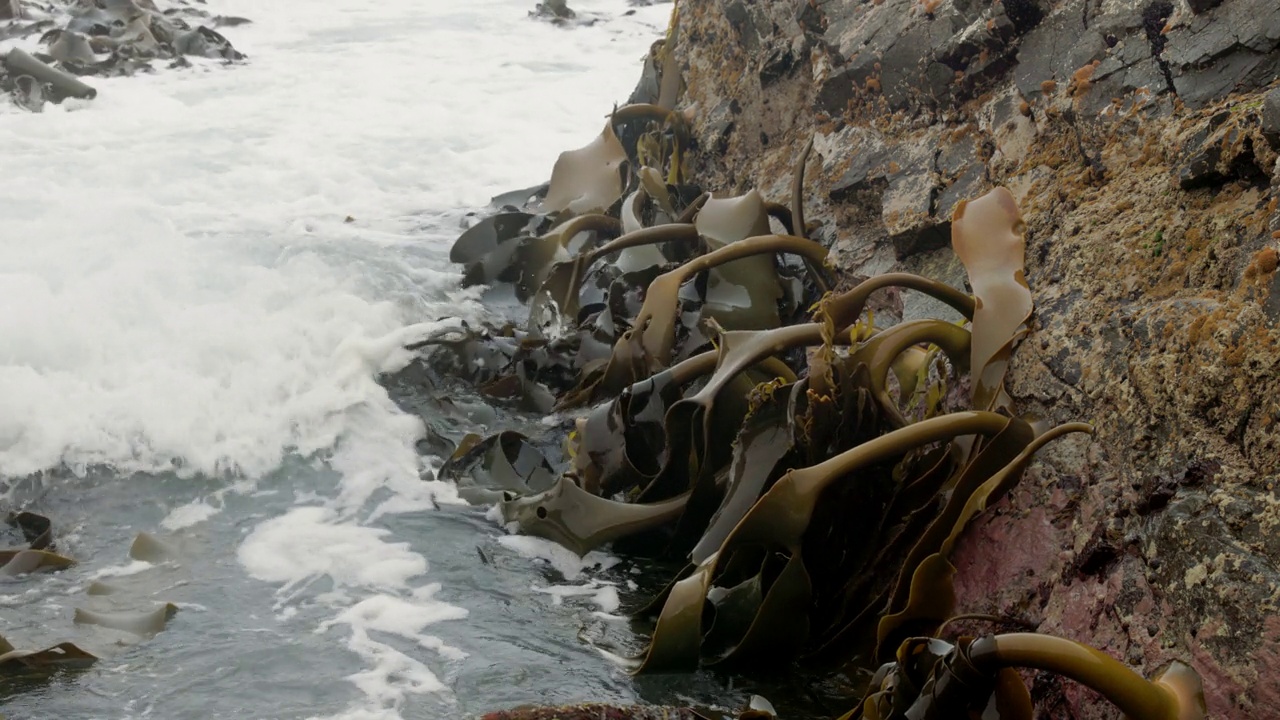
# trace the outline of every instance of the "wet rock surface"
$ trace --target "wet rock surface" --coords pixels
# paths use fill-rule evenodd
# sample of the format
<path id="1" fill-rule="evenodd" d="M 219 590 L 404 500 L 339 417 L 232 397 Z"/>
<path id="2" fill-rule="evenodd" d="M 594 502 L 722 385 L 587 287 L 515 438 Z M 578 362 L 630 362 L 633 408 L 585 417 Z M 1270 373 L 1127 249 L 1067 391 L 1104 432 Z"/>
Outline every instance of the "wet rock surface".
<path id="1" fill-rule="evenodd" d="M 708 186 L 742 187 L 780 177 L 812 136 L 806 217 L 849 279 L 900 269 L 961 282 L 953 252 L 942 244 L 955 200 L 1002 184 L 1014 190 L 1028 225 L 1028 280 L 1035 293 L 1036 316 L 1012 363 L 1009 389 L 1021 406 L 1053 422 L 1089 418 L 1098 434 L 1050 447 L 1013 494 L 973 527 L 957 554 L 957 590 L 963 610 L 1009 617 L 1096 646 L 1147 674 L 1175 657 L 1190 661 L 1203 675 L 1212 717 L 1265 716 L 1280 698 L 1280 549 L 1275 540 L 1280 518 L 1280 345 L 1277 267 L 1280 190 L 1276 148 L 1280 142 L 1280 6 L 1269 0 L 1202 2 L 1046 0 L 906 0 L 763 3 L 691 0 L 681 5 L 682 29 L 692 41 L 679 47 L 700 152 L 692 164 Z M 1073 683 L 1042 680 L 1032 688 L 1041 717 L 1118 718 L 1119 713 Z M 910 319 L 924 312 L 909 295 L 876 311 Z M 781 47 L 792 53 L 786 70 L 763 73 Z M 758 185 L 766 197 L 785 197 L 787 187 Z"/>
<path id="2" fill-rule="evenodd" d="M 67 0 L 51 3 L 4 0 L 0 4 L 0 20 L 10 20 L 0 28 L 0 40 L 39 36 L 40 48 L 30 53 L 17 49 L 5 50 L 0 68 L 0 89 L 8 93 L 16 105 L 38 113 L 46 102 L 59 102 L 68 97 L 91 99 L 97 92 L 79 78 L 89 76 L 107 77 L 191 66 L 191 58 L 202 58 L 232 63 L 246 59 L 215 27 L 232 27 L 250 22 L 246 18 L 214 16 L 202 7 L 205 3 L 177 0 L 162 7 L 151 0 Z"/>

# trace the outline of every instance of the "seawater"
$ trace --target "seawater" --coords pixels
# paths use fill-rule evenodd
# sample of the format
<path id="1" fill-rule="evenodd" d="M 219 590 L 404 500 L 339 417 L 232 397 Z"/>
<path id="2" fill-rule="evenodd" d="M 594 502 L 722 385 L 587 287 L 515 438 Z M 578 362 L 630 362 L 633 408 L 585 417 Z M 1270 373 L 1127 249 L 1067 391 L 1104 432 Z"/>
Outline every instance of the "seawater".
<path id="1" fill-rule="evenodd" d="M 0 697 L 0 714 L 8 718 L 454 718 L 523 703 L 679 701 L 734 698 L 722 681 L 706 677 L 632 680 L 578 636 L 585 626 L 603 624 L 623 634 L 618 594 L 636 591 L 635 569 L 603 553 L 579 559 L 546 542 L 510 536 L 446 484 L 422 479 L 421 420 L 397 407 L 377 378 L 411 360 L 402 348 L 451 318 L 481 319 L 487 310 L 446 259 L 463 217 L 500 192 L 545 181 L 558 152 L 589 142 L 637 80 L 641 59 L 666 26 L 671 5 L 631 8 L 622 0 L 578 0 L 571 5 L 594 26 L 561 28 L 527 18 L 532 0 L 209 0 L 211 13 L 249 17 L 254 23 L 223 31 L 250 61 L 230 67 L 212 61 L 130 78 L 92 79 L 98 99 L 53 106 L 36 116 L 0 102 L 0 484 L 6 506 L 27 506 L 53 518 L 61 551 L 80 561 L 73 569 L 0 581 L 0 633 L 24 650 L 70 640 L 103 656 L 95 668 Z M 150 607 L 172 601 L 180 609 L 165 631 L 145 640 L 72 622 L 75 607 Z M 138 532 L 155 533 L 174 549 L 170 561 L 130 561 L 128 546 Z M 113 597 L 88 594 L 95 580 L 117 588 Z"/>

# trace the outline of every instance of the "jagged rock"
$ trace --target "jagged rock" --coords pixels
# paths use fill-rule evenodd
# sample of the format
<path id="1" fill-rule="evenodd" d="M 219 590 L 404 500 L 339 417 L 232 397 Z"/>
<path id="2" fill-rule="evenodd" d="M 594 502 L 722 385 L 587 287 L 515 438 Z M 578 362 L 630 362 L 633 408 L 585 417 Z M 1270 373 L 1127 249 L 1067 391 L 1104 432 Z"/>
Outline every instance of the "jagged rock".
<path id="1" fill-rule="evenodd" d="M 882 199 L 881 215 L 897 257 L 902 259 L 914 254 L 945 246 L 950 240 L 950 221 L 937 218 L 933 211 L 938 191 L 938 178 L 932 169 L 922 163 L 891 175 Z"/>
<path id="2" fill-rule="evenodd" d="M 1257 89 L 1268 85 L 1280 72 L 1280 5 L 1271 0 L 1232 0 L 1208 11 L 1194 16 L 1186 23 L 1170 27 L 1166 35 L 1167 44 L 1162 55 L 1169 64 L 1178 96 L 1188 105 L 1198 107 L 1233 91 Z"/>
<path id="3" fill-rule="evenodd" d="M 1261 121 L 1261 129 L 1264 136 L 1269 142 L 1273 149 L 1280 149 L 1280 88 L 1269 91 L 1264 97 Z"/>
<path id="4" fill-rule="evenodd" d="M 1270 204 L 1280 196 L 1280 90 L 1263 97 L 1280 73 L 1280 4 L 1272 0 L 1227 0 L 1190 6 L 1180 0 L 1017 0 L 926 3 L 912 0 L 751 3 L 741 0 L 700 0 L 681 20 L 702 42 L 682 44 L 678 57 L 689 68 L 687 102 L 698 106 L 699 174 L 726 188 L 769 179 L 771 199 L 780 199 L 800 148 L 816 133 L 806 197 L 806 219 L 821 226 L 846 278 L 905 268 L 945 277 L 950 250 L 923 251 L 938 241 L 954 202 L 998 183 L 1014 191 L 1028 224 L 1027 273 L 1038 306 L 1032 332 L 1021 342 L 1007 385 L 1017 401 L 1051 420 L 1091 417 L 1099 432 L 1092 443 L 1067 443 L 1046 452 L 1005 506 L 977 524 L 958 550 L 958 596 L 962 610 L 1018 617 L 1048 631 L 1088 641 L 1147 673 L 1173 657 L 1190 658 L 1203 675 L 1213 717 L 1260 716 L 1280 702 L 1280 611 L 1279 512 L 1274 502 L 1280 463 L 1280 274 L 1273 266 L 1280 217 Z M 1033 689 L 1040 716 L 1103 720 L 1117 715 L 1069 685 Z M 757 70 L 772 47 L 793 47 L 797 33 L 807 35 L 814 51 L 795 58 L 797 68 L 762 85 Z M 911 311 L 912 293 L 883 301 Z M 794 112 L 797 101 L 815 112 Z"/>

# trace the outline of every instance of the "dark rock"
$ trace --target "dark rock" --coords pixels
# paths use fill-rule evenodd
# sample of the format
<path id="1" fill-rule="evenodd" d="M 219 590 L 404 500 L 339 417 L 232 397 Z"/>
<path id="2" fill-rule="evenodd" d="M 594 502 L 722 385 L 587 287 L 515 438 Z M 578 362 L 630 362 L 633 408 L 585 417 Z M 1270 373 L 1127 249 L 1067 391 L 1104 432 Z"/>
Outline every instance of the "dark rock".
<path id="1" fill-rule="evenodd" d="M 938 191 L 938 178 L 929 167 L 921 163 L 891 176 L 882 198 L 881 216 L 898 259 L 944 247 L 950 241 L 950 220 L 941 220 L 935 214 Z"/>
<path id="2" fill-rule="evenodd" d="M 1178 182 L 1183 191 L 1217 186 L 1232 180 L 1243 180 L 1258 184 L 1264 184 L 1269 180 L 1267 171 L 1259 166 L 1251 138 L 1243 136 L 1243 130 L 1233 125 L 1224 125 L 1230 117 L 1230 112 L 1224 111 L 1213 116 L 1204 128 L 1197 132 L 1184 144 L 1182 155 L 1188 159 L 1178 168 Z"/>
<path id="3" fill-rule="evenodd" d="M 850 166 L 838 181 L 831 186 L 829 193 L 832 200 L 839 201 L 849 200 L 862 193 L 872 190 L 883 190 L 887 184 L 887 177 L 890 172 L 892 153 L 879 138 L 868 138 L 865 142 L 855 145 Z"/>
<path id="4" fill-rule="evenodd" d="M 19 18 L 23 17 L 23 12 L 18 0 L 0 0 L 0 19 L 6 20 Z"/>
<path id="5" fill-rule="evenodd" d="M 1206 12 L 1222 4 L 1223 0 L 1188 0 L 1188 5 L 1193 12 L 1198 14 Z"/>
<path id="6" fill-rule="evenodd" d="M 1178 95 L 1189 106 L 1198 107 L 1232 92 L 1259 89 L 1271 83 L 1280 69 L 1280 4 L 1270 0 L 1234 0 L 1203 14 L 1193 16 L 1189 22 L 1172 27 L 1165 36 L 1166 42 L 1162 55 L 1168 63 Z"/>
<path id="7" fill-rule="evenodd" d="M 1263 105 L 1261 119 L 1261 130 L 1273 149 L 1280 149 L 1280 88 L 1272 90 L 1265 95 Z"/>
<path id="8" fill-rule="evenodd" d="M 1018 64 L 1014 71 L 1015 84 L 1024 97 L 1032 99 L 1042 96 L 1042 83 L 1053 81 L 1063 88 L 1076 70 L 1096 59 L 1100 60 L 1106 56 L 1108 48 L 1104 35 L 1084 25 L 1084 0 L 1071 0 L 1029 32 L 1023 37 L 1017 53 Z"/>
<path id="9" fill-rule="evenodd" d="M 845 111 L 851 101 L 858 93 L 857 89 L 858 81 L 852 68 L 846 67 L 837 72 L 831 74 L 818 90 L 815 103 L 818 110 L 824 111 L 833 116 L 838 116 Z"/>
<path id="10" fill-rule="evenodd" d="M 975 198 L 982 194 L 982 189 L 985 179 L 985 168 L 982 164 L 976 163 L 970 166 L 938 195 L 935 212 L 940 218 L 950 218 L 956 204 L 961 200 Z"/>
<path id="11" fill-rule="evenodd" d="M 740 37 L 744 51 L 751 53 L 759 49 L 760 43 L 760 34 L 756 27 L 751 10 L 740 0 L 734 0 L 725 6 L 724 13 L 730 25 Z"/>
<path id="12" fill-rule="evenodd" d="M 791 73 L 796 67 L 796 59 L 790 48 L 786 46 L 775 46 L 762 58 L 759 73 L 760 82 L 762 86 L 768 85 Z"/>

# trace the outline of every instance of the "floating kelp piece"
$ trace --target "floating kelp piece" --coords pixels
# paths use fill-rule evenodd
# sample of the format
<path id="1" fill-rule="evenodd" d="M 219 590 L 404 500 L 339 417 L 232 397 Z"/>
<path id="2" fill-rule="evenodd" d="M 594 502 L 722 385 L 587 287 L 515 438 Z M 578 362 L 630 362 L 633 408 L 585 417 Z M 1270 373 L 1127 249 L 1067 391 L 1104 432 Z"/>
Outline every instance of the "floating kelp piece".
<path id="1" fill-rule="evenodd" d="M 151 534 L 144 532 L 139 532 L 129 548 L 129 555 L 131 559 L 152 563 L 161 563 L 173 559 L 177 553 L 175 548 Z"/>
<path id="2" fill-rule="evenodd" d="M 611 125 L 607 123 L 602 132 L 594 141 L 580 149 L 561 153 L 554 166 L 544 205 L 547 211 L 554 212 L 566 211 L 575 214 L 605 211 L 623 195 L 626 154 Z"/>
<path id="3" fill-rule="evenodd" d="M 98 658 L 69 642 L 38 651 L 17 651 L 0 637 L 0 680 L 23 680 L 44 678 L 60 671 L 84 669 L 95 663 Z"/>
<path id="4" fill-rule="evenodd" d="M 66 72 L 56 69 L 18 48 L 13 48 L 4 56 L 4 63 L 11 73 L 18 76 L 29 76 L 40 83 L 48 84 L 52 90 L 50 97 L 56 100 L 66 97 L 89 99 L 96 97 L 97 91 Z"/>
<path id="5" fill-rule="evenodd" d="M 92 581 L 85 589 L 86 594 L 92 596 L 99 596 L 112 595 L 120 591 L 120 587 L 99 581 Z"/>
<path id="6" fill-rule="evenodd" d="M 567 477 L 561 476 L 547 492 L 503 502 L 500 506 L 504 522 L 518 524 L 521 533 L 550 539 L 581 555 L 610 542 L 674 522 L 684 511 L 688 495 L 653 504 L 617 502 L 589 493 Z"/>
<path id="7" fill-rule="evenodd" d="M 51 521 L 47 517 L 33 512 L 23 511 L 10 513 L 6 520 L 9 525 L 16 527 L 21 531 L 30 550 L 53 550 L 54 546 Z"/>
<path id="8" fill-rule="evenodd" d="M 13 80 L 13 88 L 9 93 L 15 105 L 33 113 L 41 113 L 46 100 L 45 85 L 29 75 L 20 75 Z"/>
<path id="9" fill-rule="evenodd" d="M 170 602 L 151 611 L 136 613 L 118 612 L 105 613 L 76 608 L 73 621 L 78 624 L 89 624 L 142 636 L 151 636 L 164 630 L 168 622 L 178 611 L 178 607 Z"/>
<path id="10" fill-rule="evenodd" d="M 975 409 L 992 409 L 997 406 L 1006 407 L 1012 404 L 1003 389 L 1003 381 L 1013 343 L 1025 330 L 1025 324 L 1033 309 L 1032 296 L 1024 275 L 1025 227 L 1013 196 L 1006 188 L 998 187 L 977 200 L 960 202 L 954 211 L 952 225 L 952 241 L 955 251 L 966 268 L 976 301 L 971 365 L 974 373 L 973 400 Z"/>
<path id="11" fill-rule="evenodd" d="M 226 38 L 212 29 L 202 25 L 191 31 L 177 35 L 173 41 L 174 50 L 179 54 L 232 61 L 242 60 L 245 56 L 236 50 Z"/>
<path id="12" fill-rule="evenodd" d="M 25 550 L 0 550 L 0 576 L 16 576 L 41 571 L 62 570 L 74 565 L 75 561 L 67 557 L 48 551 L 23 549 Z"/>
<path id="13" fill-rule="evenodd" d="M 527 496 L 546 491 L 555 482 L 555 471 L 540 451 L 522 434 L 512 431 L 505 431 L 484 439 L 472 438 L 470 442 L 465 441 L 440 469 L 439 478 L 453 480 L 457 483 L 460 496 L 470 503 L 492 503 L 511 495 Z"/>

